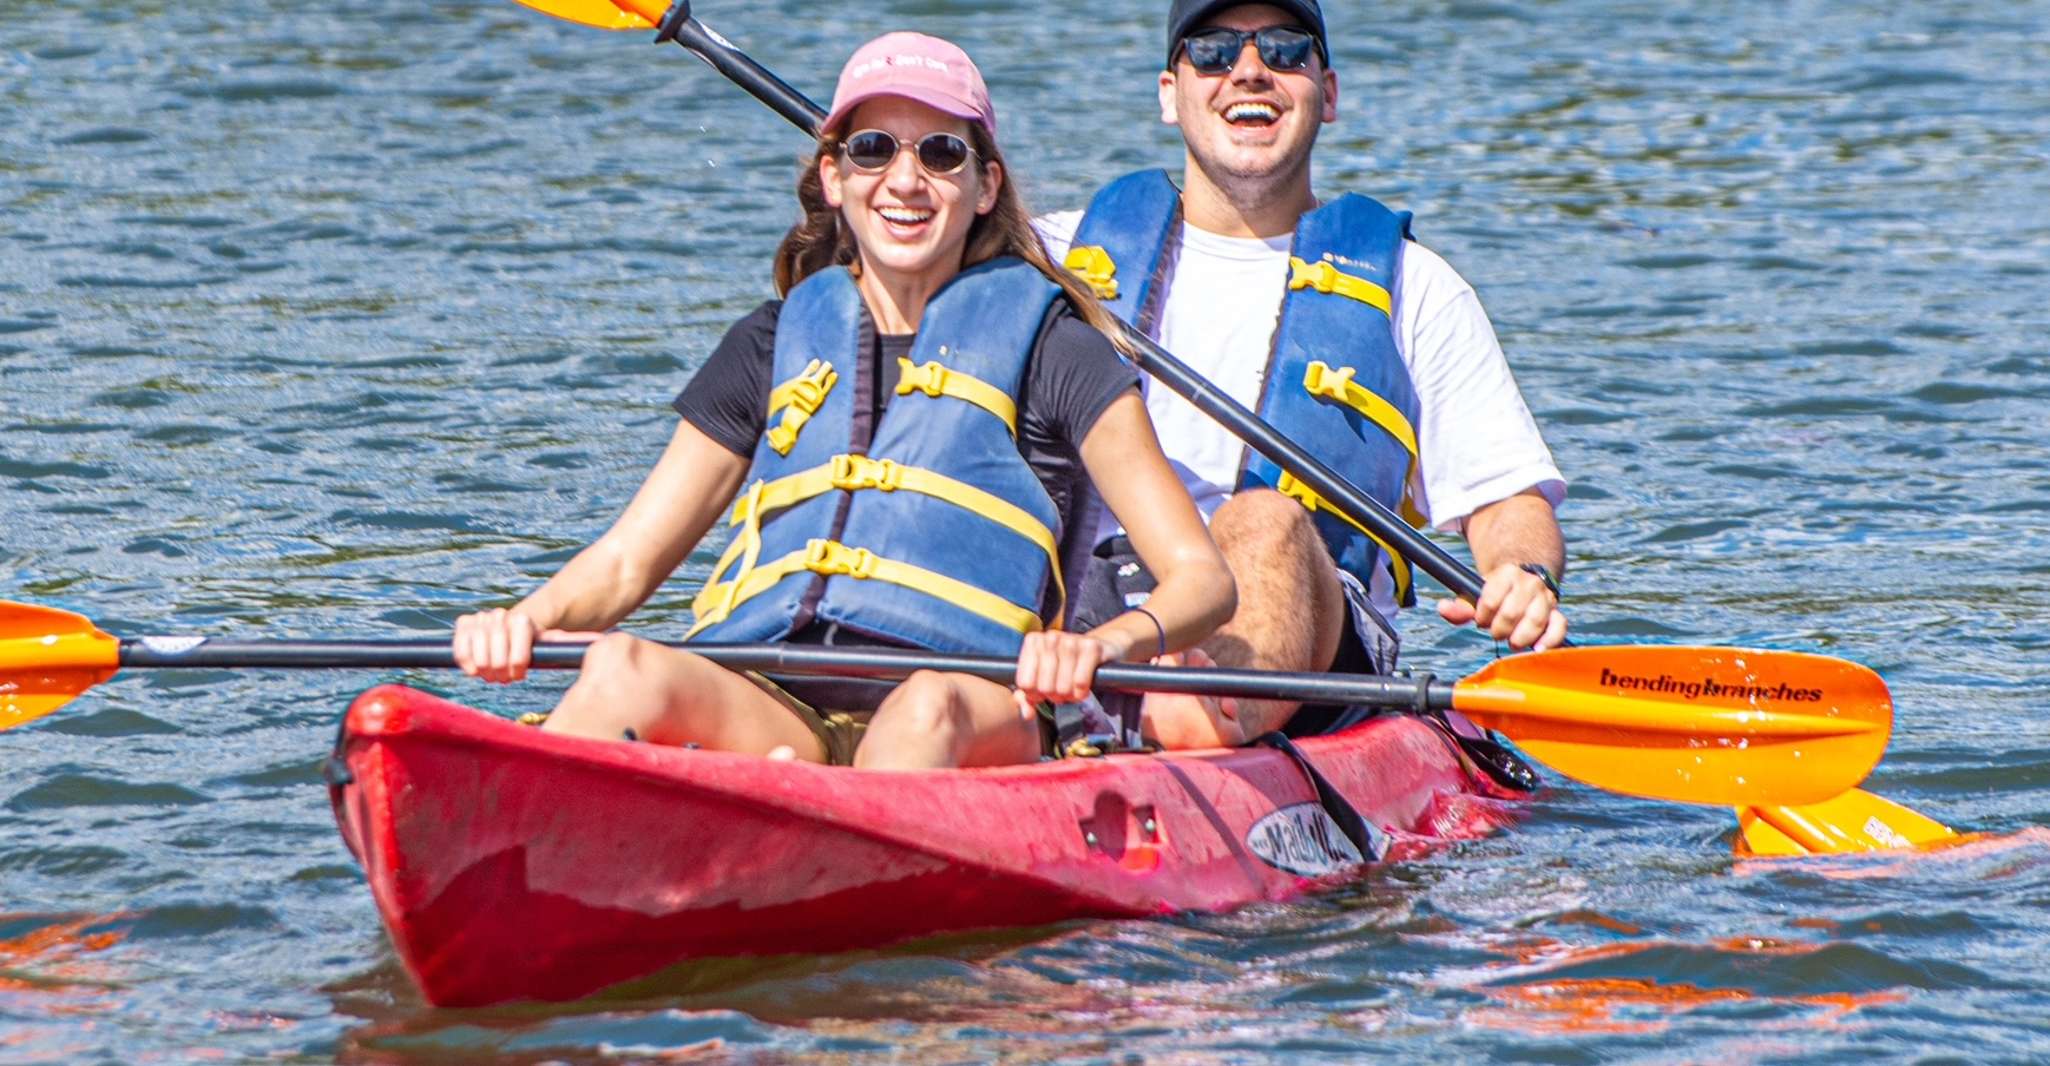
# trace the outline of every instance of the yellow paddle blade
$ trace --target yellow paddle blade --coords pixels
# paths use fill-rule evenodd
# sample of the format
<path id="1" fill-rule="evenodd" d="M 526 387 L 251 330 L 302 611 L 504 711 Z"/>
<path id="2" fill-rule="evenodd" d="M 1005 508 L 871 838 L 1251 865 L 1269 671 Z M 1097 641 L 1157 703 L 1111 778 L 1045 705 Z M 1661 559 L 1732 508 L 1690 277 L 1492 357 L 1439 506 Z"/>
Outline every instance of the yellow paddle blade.
<path id="1" fill-rule="evenodd" d="M 119 666 L 119 642 L 79 615 L 41 606 L 0 600 L 0 732 L 50 714 L 95 684 L 110 678 Z"/>
<path id="2" fill-rule="evenodd" d="M 551 16 L 584 25 L 611 30 L 656 29 L 664 10 L 663 5 L 642 3 L 626 0 L 616 3 L 612 0 L 515 0 L 523 5 Z"/>
<path id="3" fill-rule="evenodd" d="M 1501 659 L 1455 687 L 1454 706 L 1470 717 L 1513 738 L 1526 753 L 1564 774 L 1611 791 L 1682 802 L 1752 806 L 1815 803 L 1855 787 L 1878 761 L 1891 733 L 1892 701 L 1884 683 L 1872 670 L 1843 660 L 1794 652 L 1706 647 L 1611 646 L 1573 648 Z"/>
<path id="4" fill-rule="evenodd" d="M 1738 808 L 1739 833 L 1736 845 L 1737 853 L 1758 856 L 1794 856 L 1862 852 L 1919 847 L 1959 839 L 1957 832 L 1915 811 L 1871 793 L 1854 789 L 1824 802 L 1795 807 L 1778 806 Z"/>

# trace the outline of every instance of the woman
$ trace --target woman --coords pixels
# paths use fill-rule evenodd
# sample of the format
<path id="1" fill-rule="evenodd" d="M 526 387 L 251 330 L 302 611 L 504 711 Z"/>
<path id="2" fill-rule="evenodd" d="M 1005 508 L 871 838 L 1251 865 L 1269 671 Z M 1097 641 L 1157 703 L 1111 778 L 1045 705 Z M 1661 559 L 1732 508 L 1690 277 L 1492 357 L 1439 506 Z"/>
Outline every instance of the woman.
<path id="1" fill-rule="evenodd" d="M 1039 759 L 1047 743 L 1037 704 L 1083 699 L 1100 663 L 1147 659 L 1194 644 L 1234 612 L 1233 579 L 1156 441 L 1133 375 L 1106 337 L 1111 323 L 1088 289 L 1050 265 L 995 144 L 995 116 L 979 72 L 959 48 L 928 36 L 898 33 L 869 42 L 847 62 L 817 149 L 797 185 L 803 215 L 776 252 L 775 279 L 782 295 L 736 324 L 675 402 L 683 419 L 662 458 L 617 523 L 521 604 L 460 619 L 453 647 L 465 672 L 502 683 L 524 676 L 535 639 L 595 639 L 580 676 L 544 725 L 549 730 L 885 768 L 998 765 Z M 864 682 L 771 682 L 620 632 L 601 636 L 651 595 L 723 514 L 737 532 L 697 603 L 691 639 L 885 645 L 1018 656 L 1015 690 L 971 676 L 922 672 L 880 695 Z M 1080 635 L 1057 628 L 1066 613 L 1062 531 L 1092 529 L 1080 466 L 1160 581 L 1147 603 Z"/>

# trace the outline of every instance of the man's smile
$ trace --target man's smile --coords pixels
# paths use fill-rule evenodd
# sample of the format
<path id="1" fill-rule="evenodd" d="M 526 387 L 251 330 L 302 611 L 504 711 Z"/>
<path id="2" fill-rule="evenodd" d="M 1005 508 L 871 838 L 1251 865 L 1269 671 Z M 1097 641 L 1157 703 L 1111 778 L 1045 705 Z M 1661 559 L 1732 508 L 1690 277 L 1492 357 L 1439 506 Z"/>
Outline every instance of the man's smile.
<path id="1" fill-rule="evenodd" d="M 1223 108 L 1221 114 L 1225 121 L 1233 126 L 1263 128 L 1273 125 L 1280 120 L 1281 110 L 1277 105 L 1267 101 L 1238 101 Z"/>

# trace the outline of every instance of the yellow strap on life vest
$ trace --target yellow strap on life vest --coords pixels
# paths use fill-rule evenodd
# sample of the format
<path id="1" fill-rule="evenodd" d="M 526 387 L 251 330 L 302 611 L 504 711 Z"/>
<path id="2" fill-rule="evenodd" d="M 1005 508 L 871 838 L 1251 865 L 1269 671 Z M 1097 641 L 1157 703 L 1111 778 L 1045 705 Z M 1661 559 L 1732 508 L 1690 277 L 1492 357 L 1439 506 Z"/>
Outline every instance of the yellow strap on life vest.
<path id="1" fill-rule="evenodd" d="M 743 590 L 750 582 L 760 547 L 759 526 L 770 514 L 834 490 L 911 491 L 950 503 L 997 523 L 1037 545 L 1046 554 L 1058 594 L 1056 618 L 1065 617 L 1065 585 L 1056 541 L 1052 531 L 1023 509 L 987 491 L 930 470 L 845 453 L 832 458 L 828 463 L 771 481 L 759 481 L 737 501 L 729 522 L 743 529 L 727 549 L 693 606 L 698 619 L 690 633 L 723 619 L 752 593 Z M 737 560 L 743 564 L 733 580 L 721 583 L 720 578 Z"/>
<path id="2" fill-rule="evenodd" d="M 1103 300 L 1115 300 L 1118 295 L 1115 262 L 1104 247 L 1095 245 L 1071 247 L 1064 259 L 1063 266 L 1091 287 L 1097 297 Z"/>
<path id="3" fill-rule="evenodd" d="M 1290 291 L 1310 288 L 1320 293 L 1341 295 L 1367 304 L 1379 310 L 1385 315 L 1392 315 L 1392 298 L 1385 288 L 1366 279 L 1344 273 L 1329 261 L 1319 261 L 1313 264 L 1294 256 L 1290 258 L 1291 274 L 1289 285 Z"/>
<path id="4" fill-rule="evenodd" d="M 806 547 L 755 568 L 734 580 L 730 603 L 735 606 L 771 588 L 786 577 L 804 571 L 833 576 L 844 576 L 862 580 L 876 580 L 908 588 L 945 601 L 1023 634 L 1042 628 L 1038 614 L 975 586 L 917 566 L 877 556 L 865 548 L 851 548 L 834 541 L 813 538 Z M 692 635 L 713 621 L 701 617 L 691 631 Z"/>
<path id="5" fill-rule="evenodd" d="M 768 418 L 774 420 L 779 410 L 783 413 L 780 423 L 770 428 L 767 434 L 770 445 L 779 455 L 787 455 L 793 447 L 804 424 L 815 414 L 839 378 L 830 363 L 815 359 L 810 361 L 801 373 L 773 389 L 769 397 Z"/>
<path id="6" fill-rule="evenodd" d="M 758 522 L 751 521 L 746 523 L 722 555 L 704 586 L 693 600 L 692 609 L 697 621 L 685 636 L 691 636 L 704 627 L 727 616 L 738 602 L 733 598 L 739 582 L 721 582 L 721 577 L 737 560 L 743 563 L 740 573 L 744 575 L 756 565 L 761 547 Z M 735 511 L 743 507 L 750 513 L 758 513 L 766 482 L 758 479 L 742 497 Z"/>
<path id="7" fill-rule="evenodd" d="M 1311 396 L 1334 401 L 1355 411 L 1381 428 L 1402 445 L 1409 457 L 1404 480 L 1404 492 L 1398 508 L 1403 518 L 1413 526 L 1422 527 L 1428 521 L 1415 507 L 1408 491 L 1419 461 L 1419 445 L 1413 425 L 1400 410 L 1354 380 L 1355 368 L 1333 369 L 1321 361 L 1313 361 L 1306 367 L 1304 387 Z"/>
<path id="8" fill-rule="evenodd" d="M 1408 599 L 1412 578 L 1411 567 L 1408 561 L 1386 541 L 1344 513 L 1330 507 L 1309 487 L 1287 472 L 1283 472 L 1276 486 L 1276 490 L 1296 500 L 1312 513 L 1324 510 L 1339 518 L 1373 541 L 1384 553 L 1390 561 L 1395 583 L 1396 602 L 1401 603 Z"/>
<path id="9" fill-rule="evenodd" d="M 1306 368 L 1304 387 L 1311 396 L 1334 401 L 1355 411 L 1387 432 L 1410 453 L 1412 468 L 1419 450 L 1415 430 L 1405 415 L 1391 404 L 1355 381 L 1356 368 L 1334 369 L 1321 361 L 1311 361 Z"/>
<path id="10" fill-rule="evenodd" d="M 966 373 L 945 367 L 936 361 L 929 361 L 921 366 L 904 357 L 899 357 L 900 378 L 895 391 L 900 396 L 920 392 L 932 397 L 948 396 L 983 408 L 1004 422 L 1014 439 L 1017 435 L 1015 403 L 1007 393 Z"/>

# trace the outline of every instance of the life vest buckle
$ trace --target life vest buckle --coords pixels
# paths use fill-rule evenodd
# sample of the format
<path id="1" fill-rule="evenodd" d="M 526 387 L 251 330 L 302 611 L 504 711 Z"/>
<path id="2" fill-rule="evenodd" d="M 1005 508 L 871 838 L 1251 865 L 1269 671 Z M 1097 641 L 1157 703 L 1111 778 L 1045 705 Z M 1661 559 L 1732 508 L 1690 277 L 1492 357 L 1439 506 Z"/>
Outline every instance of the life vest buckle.
<path id="1" fill-rule="evenodd" d="M 1322 294 L 1334 294 L 1367 304 L 1387 315 L 1392 315 L 1392 297 L 1386 289 L 1370 280 L 1345 273 L 1329 260 L 1320 260 L 1314 264 L 1292 256 L 1290 260 L 1291 274 L 1288 287 L 1292 291 L 1308 288 Z"/>
<path id="2" fill-rule="evenodd" d="M 872 489 L 891 492 L 903 487 L 904 469 L 891 459 L 875 460 L 861 455 L 843 454 L 832 457 L 829 477 L 834 488 L 849 491 Z"/>
<path id="3" fill-rule="evenodd" d="M 803 374 L 789 381 L 790 408 L 803 411 L 807 415 L 815 414 L 824 401 L 828 387 L 828 378 L 837 376 L 828 364 L 814 360 Z"/>
<path id="4" fill-rule="evenodd" d="M 922 365 L 911 365 L 907 364 L 896 388 L 896 395 L 907 395 L 913 392 L 923 392 L 930 397 L 937 398 L 945 395 L 949 370 L 937 361 L 929 361 Z"/>
<path id="5" fill-rule="evenodd" d="M 1326 260 L 1311 264 L 1297 259 L 1294 263 L 1289 288 L 1293 290 L 1311 288 L 1320 293 L 1327 294 L 1334 292 L 1338 285 L 1340 273 L 1334 265 Z"/>
<path id="6" fill-rule="evenodd" d="M 1090 286 L 1099 299 L 1114 300 L 1118 297 L 1118 286 L 1115 279 L 1116 264 L 1104 247 L 1096 245 L 1072 247 L 1064 258 L 1063 265 L 1066 269 Z"/>
<path id="7" fill-rule="evenodd" d="M 892 460 L 885 459 L 874 462 L 874 473 L 871 486 L 883 492 L 892 492 L 901 487 L 903 480 L 903 469 Z"/>
<path id="8" fill-rule="evenodd" d="M 1348 403 L 1348 388 L 1352 383 L 1356 372 L 1355 368 L 1334 369 L 1322 361 L 1312 361 L 1306 368 L 1304 388 L 1312 396 L 1328 399 L 1344 404 Z"/>
<path id="9" fill-rule="evenodd" d="M 866 548 L 852 549 L 838 542 L 822 539 L 807 540 L 804 565 L 807 570 L 827 576 L 846 576 L 866 580 L 875 576 L 880 560 Z"/>
<path id="10" fill-rule="evenodd" d="M 829 362 L 815 359 L 809 361 L 802 372 L 772 391 L 769 414 L 774 417 L 781 410 L 780 420 L 766 432 L 769 444 L 778 454 L 787 456 L 793 448 L 804 425 L 822 407 L 827 395 L 837 382 L 838 375 Z"/>

